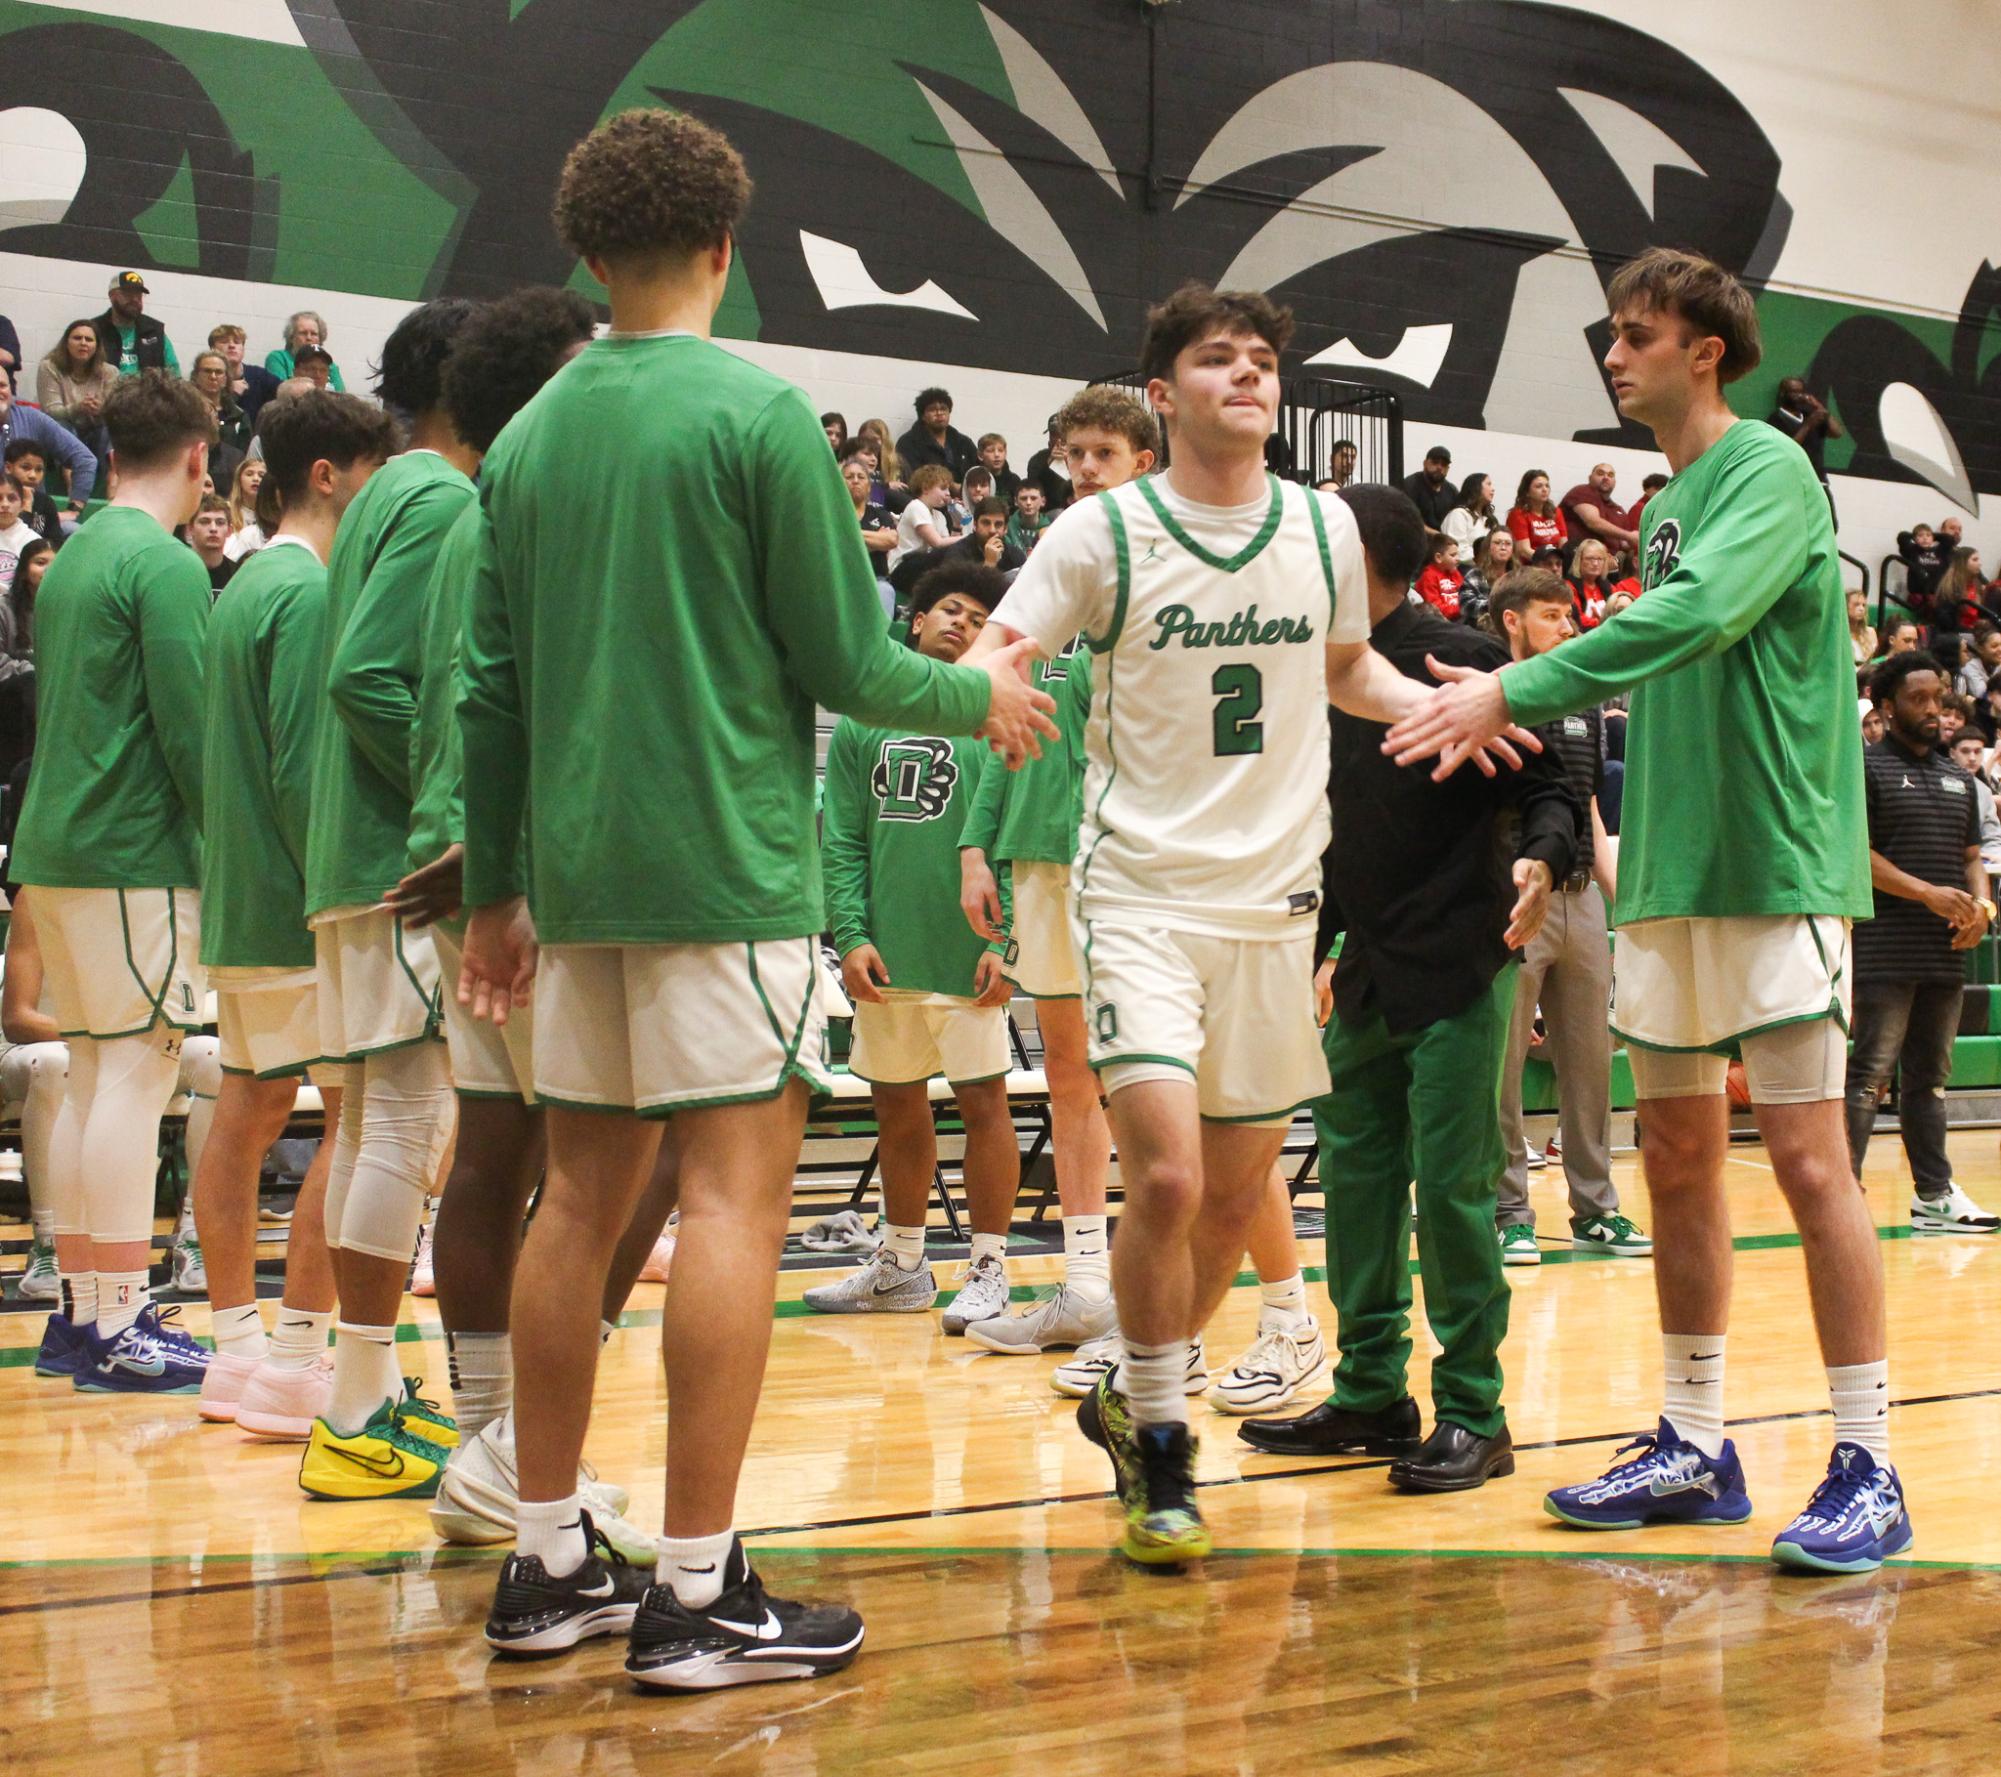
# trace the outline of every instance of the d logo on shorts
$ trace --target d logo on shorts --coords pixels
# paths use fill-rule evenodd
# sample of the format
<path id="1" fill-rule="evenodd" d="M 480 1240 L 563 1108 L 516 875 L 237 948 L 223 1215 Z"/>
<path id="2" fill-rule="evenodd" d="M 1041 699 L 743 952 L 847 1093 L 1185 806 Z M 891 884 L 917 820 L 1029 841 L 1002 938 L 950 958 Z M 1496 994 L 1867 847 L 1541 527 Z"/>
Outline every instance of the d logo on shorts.
<path id="1" fill-rule="evenodd" d="M 1107 1003 L 1098 1007 L 1095 1016 L 1095 1031 L 1099 1041 L 1108 1044 L 1117 1040 L 1118 1026 L 1116 1007 L 1112 1004 Z"/>
<path id="2" fill-rule="evenodd" d="M 950 803 L 960 775 L 950 741 L 932 736 L 885 739 L 870 784 L 879 804 L 880 818 L 887 821 L 924 822 L 939 818 Z"/>

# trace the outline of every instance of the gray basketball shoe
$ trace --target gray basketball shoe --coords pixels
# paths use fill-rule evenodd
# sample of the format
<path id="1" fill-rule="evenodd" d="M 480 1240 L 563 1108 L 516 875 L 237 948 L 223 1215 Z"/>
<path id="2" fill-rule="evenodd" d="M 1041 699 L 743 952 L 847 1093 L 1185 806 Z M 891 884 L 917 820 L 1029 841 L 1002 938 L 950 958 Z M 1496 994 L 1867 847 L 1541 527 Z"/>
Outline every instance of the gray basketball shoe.
<path id="1" fill-rule="evenodd" d="M 932 1309 L 939 1292 L 929 1260 L 921 1262 L 915 1271 L 903 1271 L 886 1245 L 844 1278 L 803 1292 L 803 1302 L 818 1312 L 842 1314 L 871 1313 L 922 1313 Z"/>
<path id="2" fill-rule="evenodd" d="M 1116 1306 L 1109 1294 L 1098 1300 L 1084 1298 L 1065 1284 L 1018 1313 L 969 1325 L 966 1336 L 970 1342 L 992 1352 L 1010 1355 L 1033 1355 L 1046 1350 L 1073 1348 L 1103 1337 L 1117 1328 Z"/>

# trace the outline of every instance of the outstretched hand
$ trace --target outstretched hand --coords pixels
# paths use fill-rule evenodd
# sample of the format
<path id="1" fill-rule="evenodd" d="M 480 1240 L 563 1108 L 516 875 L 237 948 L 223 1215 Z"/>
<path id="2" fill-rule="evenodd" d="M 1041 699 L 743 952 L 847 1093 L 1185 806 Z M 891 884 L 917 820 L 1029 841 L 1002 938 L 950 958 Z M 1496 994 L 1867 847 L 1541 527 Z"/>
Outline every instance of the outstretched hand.
<path id="1" fill-rule="evenodd" d="M 1435 756 L 1439 761 L 1431 776 L 1442 782 L 1470 758 L 1487 777 L 1497 775 L 1497 760 L 1519 770 L 1522 749 L 1540 753 L 1543 744 L 1535 735 L 1512 721 L 1498 673 L 1449 663 L 1427 655 L 1427 668 L 1441 683 L 1428 694 L 1422 706 L 1389 728 L 1381 749 L 1403 767 Z"/>
<path id="2" fill-rule="evenodd" d="M 461 904 L 464 854 L 463 844 L 455 842 L 435 860 L 404 876 L 384 898 L 382 905 L 409 927 L 416 930 L 456 914 Z"/>
<path id="3" fill-rule="evenodd" d="M 1039 649 L 1033 638 L 1023 637 L 979 659 L 977 669 L 988 673 L 992 689 L 987 717 L 976 733 L 1001 755 L 1008 769 L 1018 769 L 1027 757 L 1041 758 L 1039 738 L 1058 739 L 1061 733 L 1053 719 L 1054 699 L 1030 685 L 1029 673 Z"/>

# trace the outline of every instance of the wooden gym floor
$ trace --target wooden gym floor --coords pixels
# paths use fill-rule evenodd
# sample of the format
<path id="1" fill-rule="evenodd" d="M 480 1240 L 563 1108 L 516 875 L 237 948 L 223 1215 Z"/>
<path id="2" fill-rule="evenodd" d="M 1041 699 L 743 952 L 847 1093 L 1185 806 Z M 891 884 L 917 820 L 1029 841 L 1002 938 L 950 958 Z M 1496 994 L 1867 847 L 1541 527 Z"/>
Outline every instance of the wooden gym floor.
<path id="1" fill-rule="evenodd" d="M 1893 1136 L 1873 1148 L 1867 1189 L 1889 1273 L 1895 1454 L 1914 1503 L 1912 1556 L 1861 1580 L 1779 1577 L 1763 1556 L 1824 1467 L 1830 1430 L 1796 1242 L 1759 1149 L 1731 1156 L 1738 1259 L 1729 1407 L 1758 1511 L 1741 1529 L 1589 1535 L 1564 1530 L 1537 1509 L 1545 1488 L 1594 1473 L 1656 1412 L 1658 1351 L 1649 1263 L 1547 1250 L 1540 1270 L 1516 1270 L 1506 1365 L 1518 1474 L 1467 1497 L 1412 1500 L 1389 1491 L 1377 1462 L 1300 1463 L 1254 1455 L 1198 1403 L 1204 1500 L 1220 1553 L 1184 1576 L 1140 1573 L 1113 1555 L 1107 1468 L 1045 1381 L 1056 1360 L 977 1356 L 926 1319 L 816 1318 L 795 1299 L 819 1274 L 781 1278 L 772 1365 L 739 1511 L 756 1559 L 776 1590 L 848 1597 L 869 1621 L 864 1657 L 837 1679 L 678 1699 L 631 1692 L 611 1641 L 533 1666 L 490 1662 L 478 1635 L 499 1554 L 440 1549 L 418 1504 L 318 1504 L 296 1491 L 297 1454 L 196 1422 L 191 1401 L 84 1397 L 31 1373 L 39 1316 L 0 1316 L 0 1756 L 18 1773 L 519 1772 L 993 1773 L 1587 1773 L 1654 1765 L 1676 1777 L 1831 1770 L 1847 1776 L 2001 1772 L 2001 1287 L 2001 1239 L 1907 1237 L 1908 1174 Z M 657 1514 L 664 1412 L 657 1356 L 658 1286 L 642 1286 L 606 1356 L 589 1455 L 635 1493 L 634 1519 Z M 2001 1202 L 1996 1135 L 1968 1130 L 1951 1138 L 1959 1178 L 1982 1201 Z M 1225 1365 L 1253 1330 L 1257 1297 L 1246 1276 L 1210 1331 L 1210 1364 Z M 417 1303 L 406 1365 L 446 1392 L 434 1313 Z M 1544 1231 L 1566 1232 L 1559 1172 L 1534 1179 Z M 1629 1209 L 1645 1223 L 1645 1193 L 1630 1159 L 1618 1168 Z M 1301 1243 L 1322 1314 L 1318 1243 Z"/>

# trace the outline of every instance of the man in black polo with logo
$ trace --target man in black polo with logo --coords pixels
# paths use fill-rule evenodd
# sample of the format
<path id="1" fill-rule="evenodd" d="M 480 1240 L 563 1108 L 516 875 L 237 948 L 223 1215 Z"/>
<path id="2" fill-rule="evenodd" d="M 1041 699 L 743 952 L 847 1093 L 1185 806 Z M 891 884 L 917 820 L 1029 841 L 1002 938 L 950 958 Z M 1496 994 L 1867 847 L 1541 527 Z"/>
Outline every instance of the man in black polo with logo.
<path id="1" fill-rule="evenodd" d="M 1953 1181 L 1946 1149 L 1945 1085 L 1950 1073 L 1966 974 L 1963 955 L 1981 938 L 1994 916 L 1981 857 L 1979 807 L 1972 780 L 1938 748 L 1940 701 L 1947 688 L 1944 674 L 1929 654 L 1909 651 L 1886 659 L 1872 674 L 1869 694 L 1885 722 L 1884 739 L 1863 749 L 1874 913 L 1854 928 L 1853 1044 L 1846 1076 L 1847 1125 L 1852 1160 L 1859 1179 L 1876 1114 L 1879 1091 L 1895 1071 L 1900 1079 L 1899 1124 L 1914 1183 L 1909 1219 L 1916 1233 L 1994 1233 L 2001 1220 L 1982 1211 Z"/>
<path id="2" fill-rule="evenodd" d="M 1339 1317 L 1334 1396 L 1301 1418 L 1249 1420 L 1239 1435 L 1256 1449 L 1281 1454 L 1331 1455 L 1358 1451 L 1393 1456 L 1389 1479 L 1405 1491 L 1462 1491 L 1514 1470 L 1502 1401 L 1499 1348 L 1507 1330 L 1509 1295 L 1494 1231 L 1495 1195 L 1505 1160 L 1499 1130 L 1499 1086 L 1514 1002 L 1513 954 L 1532 939 L 1574 861 L 1577 806 L 1557 764 L 1533 752 L 1492 779 L 1468 771 L 1436 784 L 1426 772 L 1401 771 L 1382 751 L 1383 726 L 1331 712 L 1332 841 L 1325 859 L 1321 954 L 1345 931 L 1325 1039 L 1333 1090 L 1314 1106 L 1325 1186 L 1328 1287 Z M 1341 491 L 1356 517 L 1368 563 L 1371 646 L 1407 676 L 1431 684 L 1426 657 L 1495 670 L 1508 656 L 1493 638 L 1409 601 L 1406 588 L 1427 557 L 1426 525 L 1401 490 L 1361 484 Z M 1440 1350 L 1430 1369 L 1436 1425 L 1420 1444 L 1420 1410 L 1408 1392 L 1411 1202 L 1415 1180 L 1425 1313 Z"/>
<path id="3" fill-rule="evenodd" d="M 1612 973 L 1606 902 L 1614 890 L 1612 859 L 1598 810 L 1606 757 L 1603 714 L 1594 709 L 1553 722 L 1536 731 L 1577 799 L 1576 857 L 1539 932 L 1524 951 L 1502 1081 L 1501 1128 L 1508 1159 L 1497 1203 L 1497 1227 L 1504 1264 L 1533 1266 L 1542 1260 L 1529 1193 L 1521 1075 L 1540 1004 L 1556 1074 L 1573 1246 L 1630 1258 L 1652 1254 L 1652 1242 L 1622 1211 L 1610 1172 L 1612 1036 L 1609 1019 Z M 1575 638 L 1570 588 L 1549 569 L 1524 568 L 1505 574 L 1494 587 L 1488 621 L 1519 662 Z"/>

